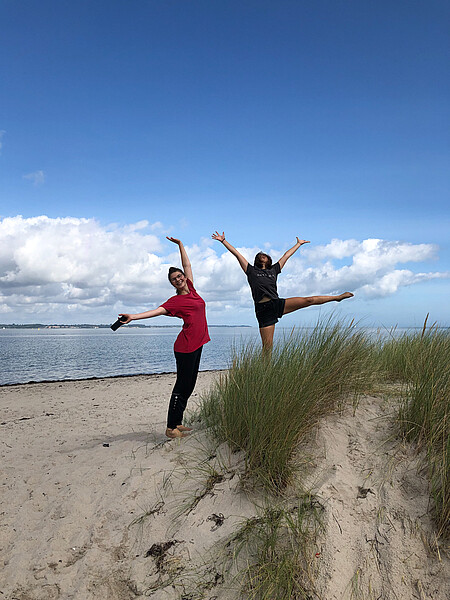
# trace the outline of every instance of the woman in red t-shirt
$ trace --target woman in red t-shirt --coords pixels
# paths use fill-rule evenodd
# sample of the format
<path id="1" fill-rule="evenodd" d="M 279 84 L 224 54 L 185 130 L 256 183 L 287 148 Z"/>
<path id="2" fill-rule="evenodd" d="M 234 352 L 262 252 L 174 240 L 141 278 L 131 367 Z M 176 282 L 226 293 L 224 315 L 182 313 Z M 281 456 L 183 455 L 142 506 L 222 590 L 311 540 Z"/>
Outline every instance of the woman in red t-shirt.
<path id="1" fill-rule="evenodd" d="M 134 320 L 149 318 L 163 315 L 179 317 L 183 319 L 183 327 L 174 344 L 174 350 L 177 367 L 177 378 L 169 404 L 166 434 L 169 438 L 185 437 L 191 429 L 182 425 L 183 414 L 188 400 L 194 389 L 198 373 L 202 348 L 210 339 L 207 326 L 205 310 L 205 303 L 194 288 L 191 265 L 185 249 L 181 241 L 175 238 L 167 237 L 167 239 L 179 246 L 183 270 L 175 267 L 170 267 L 168 275 L 169 281 L 176 289 L 176 294 L 156 309 L 137 314 L 120 314 L 119 317 L 125 317 L 124 324 L 128 323 Z"/>

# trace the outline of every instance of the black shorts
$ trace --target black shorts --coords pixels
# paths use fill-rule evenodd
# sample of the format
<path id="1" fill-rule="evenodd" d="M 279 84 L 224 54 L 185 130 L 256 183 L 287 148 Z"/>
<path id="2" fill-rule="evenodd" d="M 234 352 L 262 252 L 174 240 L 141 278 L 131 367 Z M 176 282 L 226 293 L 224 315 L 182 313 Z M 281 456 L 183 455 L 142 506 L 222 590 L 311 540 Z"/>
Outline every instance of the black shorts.
<path id="1" fill-rule="evenodd" d="M 283 314 L 285 306 L 285 299 L 277 298 L 264 302 L 255 304 L 256 317 L 260 328 L 267 327 L 276 324 Z"/>

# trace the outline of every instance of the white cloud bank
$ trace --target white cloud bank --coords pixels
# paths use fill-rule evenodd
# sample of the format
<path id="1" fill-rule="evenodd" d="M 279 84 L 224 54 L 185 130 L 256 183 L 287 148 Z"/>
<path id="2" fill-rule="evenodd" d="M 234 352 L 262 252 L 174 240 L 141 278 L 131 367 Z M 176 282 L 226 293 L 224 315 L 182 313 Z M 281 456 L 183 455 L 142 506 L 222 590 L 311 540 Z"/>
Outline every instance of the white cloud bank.
<path id="1" fill-rule="evenodd" d="M 0 321 L 28 322 L 35 321 L 55 322 L 54 314 L 69 322 L 84 322 L 87 315 L 99 322 L 106 322 L 119 310 L 135 311 L 157 306 L 173 293 L 167 278 L 169 265 L 179 265 L 178 249 L 165 240 L 161 222 L 151 224 L 145 221 L 122 227 L 114 226 L 104 227 L 93 219 L 36 217 L 28 218 L 19 216 L 0 220 Z M 393 294 L 402 287 L 429 280 L 450 277 L 446 272 L 415 272 L 405 267 L 406 263 L 419 263 L 436 258 L 437 248 L 430 244 L 416 244 L 370 239 L 362 240 L 334 240 L 325 246 L 305 247 L 288 261 L 279 280 L 280 296 L 328 294 L 351 290 L 367 298 L 383 297 Z M 232 321 L 237 310 L 251 308 L 251 298 L 245 277 L 235 259 L 218 243 L 204 238 L 199 244 L 188 248 L 197 287 L 207 301 L 209 318 L 229 312 Z M 251 260 L 259 248 L 239 248 Z M 283 253 L 279 249 L 269 249 L 275 260 Z"/>

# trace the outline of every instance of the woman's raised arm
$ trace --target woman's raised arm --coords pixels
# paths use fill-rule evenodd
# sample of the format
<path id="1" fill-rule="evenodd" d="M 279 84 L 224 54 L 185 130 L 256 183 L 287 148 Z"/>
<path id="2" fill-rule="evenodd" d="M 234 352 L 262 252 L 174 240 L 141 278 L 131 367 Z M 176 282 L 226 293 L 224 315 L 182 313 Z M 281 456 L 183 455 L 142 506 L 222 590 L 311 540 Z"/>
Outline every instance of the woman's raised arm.
<path id="1" fill-rule="evenodd" d="M 221 242 L 226 248 L 229 251 L 236 257 L 240 265 L 244 272 L 247 272 L 248 263 L 247 259 L 240 254 L 225 238 L 224 231 L 221 235 L 217 230 L 212 236 L 211 238 Z"/>
<path id="2" fill-rule="evenodd" d="M 285 252 L 278 262 L 280 266 L 281 270 L 283 268 L 286 262 L 300 247 L 302 245 L 311 242 L 304 240 L 300 240 L 297 236 L 297 243 L 291 248 Z"/>
<path id="3" fill-rule="evenodd" d="M 187 278 L 193 283 L 193 275 L 190 261 L 187 254 L 183 244 L 181 240 L 171 237 L 166 236 L 168 240 L 178 245 L 180 253 L 183 270 Z"/>

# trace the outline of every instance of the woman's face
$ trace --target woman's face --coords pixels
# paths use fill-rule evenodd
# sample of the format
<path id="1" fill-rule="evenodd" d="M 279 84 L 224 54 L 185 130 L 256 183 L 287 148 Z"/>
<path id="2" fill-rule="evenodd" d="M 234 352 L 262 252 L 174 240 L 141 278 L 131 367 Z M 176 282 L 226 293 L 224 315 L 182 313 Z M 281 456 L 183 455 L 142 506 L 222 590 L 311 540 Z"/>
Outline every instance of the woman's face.
<path id="1" fill-rule="evenodd" d="M 186 278 L 184 274 L 178 271 L 174 272 L 170 275 L 170 283 L 178 290 L 180 290 L 184 288 L 186 283 Z"/>

